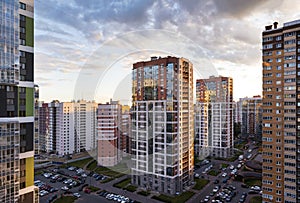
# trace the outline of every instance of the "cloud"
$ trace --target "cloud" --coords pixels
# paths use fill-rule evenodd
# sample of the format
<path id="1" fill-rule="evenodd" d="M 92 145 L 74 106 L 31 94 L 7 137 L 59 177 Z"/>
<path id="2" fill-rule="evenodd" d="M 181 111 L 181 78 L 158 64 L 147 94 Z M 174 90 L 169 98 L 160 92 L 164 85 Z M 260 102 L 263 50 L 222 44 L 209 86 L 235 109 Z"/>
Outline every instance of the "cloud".
<path id="1" fill-rule="evenodd" d="M 201 47 L 201 55 L 204 54 L 216 64 L 224 64 L 221 71 L 230 70 L 230 66 L 238 67 L 242 66 L 260 68 L 261 54 L 260 48 L 261 44 L 261 33 L 265 25 L 278 21 L 283 22 L 295 19 L 299 14 L 300 5 L 290 0 L 283 1 L 277 0 L 250 0 L 246 1 L 234 0 L 215 0 L 211 1 L 201 0 L 161 0 L 157 1 L 147 0 L 126 0 L 122 1 L 102 0 L 76 0 L 70 1 L 50 0 L 46 1 L 35 0 L 35 50 L 36 70 L 38 74 L 42 73 L 46 76 L 56 73 L 64 76 L 78 71 L 82 68 L 86 69 L 85 75 L 91 75 L 93 71 L 98 70 L 110 63 L 100 60 L 96 57 L 92 58 L 95 54 L 110 53 L 112 57 L 122 56 L 124 47 L 134 51 L 132 44 L 138 44 L 150 47 L 154 44 L 158 45 L 154 48 L 160 51 L 161 45 L 166 41 L 176 49 L 180 50 L 182 45 L 171 41 L 167 38 L 156 39 L 156 43 L 151 42 L 152 36 L 148 35 L 141 35 L 113 44 L 108 47 L 102 45 L 118 37 L 125 33 L 141 30 L 155 29 L 173 32 L 190 39 L 189 43 Z M 195 59 L 199 53 L 191 46 L 189 50 L 183 52 L 183 56 L 192 55 Z M 249 80 L 253 77 L 250 73 Z M 251 79 L 257 80 L 257 76 Z"/>

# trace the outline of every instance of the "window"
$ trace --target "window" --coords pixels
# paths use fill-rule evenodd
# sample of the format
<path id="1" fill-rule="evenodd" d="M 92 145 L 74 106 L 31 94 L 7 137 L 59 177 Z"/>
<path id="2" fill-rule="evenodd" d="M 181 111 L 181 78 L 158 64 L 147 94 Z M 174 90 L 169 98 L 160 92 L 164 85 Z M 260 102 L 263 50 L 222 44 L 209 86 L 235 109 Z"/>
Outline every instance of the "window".
<path id="1" fill-rule="evenodd" d="M 286 45 L 291 44 L 295 44 L 296 42 L 296 40 L 294 39 L 290 40 L 288 40 L 283 43 Z"/>
<path id="2" fill-rule="evenodd" d="M 273 45 L 271 44 L 265 44 L 267 45 L 263 45 L 263 49 L 269 49 L 273 48 Z"/>
<path id="3" fill-rule="evenodd" d="M 25 43 L 26 44 L 24 39 L 20 39 L 20 45 L 24 45 L 25 47 Z"/>
<path id="4" fill-rule="evenodd" d="M 21 33 L 25 33 L 25 28 L 24 27 L 20 27 L 20 31 Z"/>
<path id="5" fill-rule="evenodd" d="M 19 7 L 20 9 L 25 10 L 26 10 L 26 4 L 25 4 L 21 2 L 20 1 Z"/>
<path id="6" fill-rule="evenodd" d="M 20 51 L 19 54 L 20 57 L 25 57 L 25 52 L 24 51 Z"/>
<path id="7" fill-rule="evenodd" d="M 20 21 L 26 21 L 26 17 L 24 15 L 20 15 Z"/>
<path id="8" fill-rule="evenodd" d="M 277 51 L 276 53 L 277 55 L 281 55 L 282 52 L 281 51 Z"/>
<path id="9" fill-rule="evenodd" d="M 284 37 L 289 37 L 297 35 L 296 34 L 296 32 L 287 32 L 289 33 L 284 33 Z"/>

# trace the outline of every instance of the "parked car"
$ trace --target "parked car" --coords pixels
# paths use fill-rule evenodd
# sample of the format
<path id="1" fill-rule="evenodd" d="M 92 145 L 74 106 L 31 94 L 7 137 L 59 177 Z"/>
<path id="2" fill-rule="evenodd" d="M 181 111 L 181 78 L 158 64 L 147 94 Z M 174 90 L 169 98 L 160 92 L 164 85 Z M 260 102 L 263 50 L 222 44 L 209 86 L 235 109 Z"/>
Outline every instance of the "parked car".
<path id="1" fill-rule="evenodd" d="M 218 184 L 219 182 L 219 180 L 217 178 L 214 182 L 214 184 Z"/>
<path id="2" fill-rule="evenodd" d="M 80 198 L 82 196 L 78 193 L 73 193 L 73 197 L 74 196 L 78 198 Z"/>
<path id="3" fill-rule="evenodd" d="M 249 186 L 245 184 L 241 184 L 241 187 L 244 188 L 249 188 Z"/>
<path id="4" fill-rule="evenodd" d="M 60 188 L 65 191 L 66 191 L 70 189 L 66 186 L 64 186 Z"/>

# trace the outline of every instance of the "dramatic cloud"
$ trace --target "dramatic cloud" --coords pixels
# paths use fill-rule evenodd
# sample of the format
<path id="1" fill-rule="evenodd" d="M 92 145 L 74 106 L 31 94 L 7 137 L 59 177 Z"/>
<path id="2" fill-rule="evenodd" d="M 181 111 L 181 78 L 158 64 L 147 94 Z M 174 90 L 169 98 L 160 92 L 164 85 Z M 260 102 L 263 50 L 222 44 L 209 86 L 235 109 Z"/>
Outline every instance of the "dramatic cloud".
<path id="1" fill-rule="evenodd" d="M 249 0 L 245 1 L 235 0 L 215 0 L 211 1 L 201 0 L 131 0 L 119 1 L 105 0 L 101 1 L 95 0 L 72 0 L 68 1 L 52 0 L 45 1 L 35 0 L 35 45 L 36 83 L 40 84 L 41 90 L 48 92 L 40 99 L 49 101 L 56 98 L 56 93 L 49 88 L 56 88 L 67 93 L 61 94 L 59 100 L 71 100 L 74 95 L 74 88 L 78 75 L 83 72 L 86 80 L 97 74 L 99 70 L 105 69 L 110 64 L 116 63 L 116 61 L 107 61 L 113 58 L 118 59 L 118 69 L 126 70 L 130 74 L 130 64 L 140 59 L 139 55 L 129 55 L 136 48 L 142 47 L 164 52 L 161 45 L 168 46 L 168 52 L 175 53 L 178 49 L 184 58 L 189 56 L 199 68 L 208 69 L 205 63 L 200 64 L 201 58 L 211 61 L 220 74 L 233 77 L 235 88 L 235 98 L 257 94 L 261 94 L 261 33 L 265 25 L 278 21 L 281 26 L 283 22 L 295 20 L 300 17 L 300 4 L 296 4 L 291 0 L 282 1 L 278 0 Z M 176 33 L 189 41 L 194 46 L 189 46 L 173 41 L 164 35 L 158 39 L 159 35 L 152 36 L 145 32 L 139 32 L 139 35 L 131 38 L 121 38 L 131 32 L 155 29 L 159 32 L 167 32 Z M 97 98 L 108 98 L 113 95 L 97 95 Z M 245 87 L 250 91 L 237 91 L 238 87 Z M 42 80 L 44 78 L 53 78 L 54 82 Z M 138 52 L 144 57 L 145 52 Z M 112 94 L 116 91 L 107 89 Z M 115 40 L 120 38 L 124 40 Z M 151 39 L 155 39 L 155 43 Z M 114 94 L 114 98 L 118 95 Z"/>

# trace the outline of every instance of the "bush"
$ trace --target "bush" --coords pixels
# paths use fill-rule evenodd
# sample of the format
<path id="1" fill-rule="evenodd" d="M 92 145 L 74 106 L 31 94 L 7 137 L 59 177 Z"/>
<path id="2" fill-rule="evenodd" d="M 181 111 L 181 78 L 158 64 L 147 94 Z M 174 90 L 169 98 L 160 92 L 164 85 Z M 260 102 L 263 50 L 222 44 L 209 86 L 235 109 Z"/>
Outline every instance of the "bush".
<path id="1" fill-rule="evenodd" d="M 162 195 L 157 196 L 153 196 L 152 198 L 157 200 L 169 203 L 180 203 L 185 202 L 192 197 L 195 193 L 190 191 L 186 191 L 188 192 L 185 192 L 177 196 L 174 196 L 174 197 L 161 194 Z"/>
<path id="2" fill-rule="evenodd" d="M 119 188 L 123 188 L 127 186 L 129 183 L 130 185 L 131 180 L 132 179 L 129 178 L 125 179 L 117 183 L 113 184 L 113 186 Z"/>
<path id="3" fill-rule="evenodd" d="M 151 192 L 145 191 L 140 191 L 136 193 L 142 195 L 144 196 L 147 196 L 151 194 Z"/>
<path id="4" fill-rule="evenodd" d="M 137 188 L 136 186 L 130 185 L 125 188 L 124 189 L 131 192 L 135 192 Z"/>

